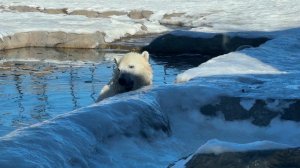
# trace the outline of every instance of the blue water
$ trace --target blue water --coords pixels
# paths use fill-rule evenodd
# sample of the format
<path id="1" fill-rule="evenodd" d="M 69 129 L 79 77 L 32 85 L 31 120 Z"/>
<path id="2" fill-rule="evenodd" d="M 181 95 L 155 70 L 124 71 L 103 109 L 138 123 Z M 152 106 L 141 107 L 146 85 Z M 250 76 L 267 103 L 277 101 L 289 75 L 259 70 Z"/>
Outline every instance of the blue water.
<path id="1" fill-rule="evenodd" d="M 0 63 L 0 67 L 8 67 L 8 69 L 0 69 L 0 135 L 3 135 L 17 128 L 33 124 L 53 117 L 63 113 L 89 105 L 95 102 L 101 89 L 110 79 L 112 74 L 113 62 L 109 60 L 114 56 L 123 54 L 109 52 L 85 50 L 80 50 L 80 55 L 78 50 L 58 51 L 54 49 L 32 49 L 25 49 L 13 50 L 5 53 L 1 53 L 0 58 L 3 64 Z M 154 73 L 154 78 L 153 85 L 163 85 L 173 83 L 177 74 L 183 70 L 191 67 L 192 65 L 187 64 L 180 66 L 169 65 L 170 61 L 166 59 L 155 60 L 150 59 Z"/>

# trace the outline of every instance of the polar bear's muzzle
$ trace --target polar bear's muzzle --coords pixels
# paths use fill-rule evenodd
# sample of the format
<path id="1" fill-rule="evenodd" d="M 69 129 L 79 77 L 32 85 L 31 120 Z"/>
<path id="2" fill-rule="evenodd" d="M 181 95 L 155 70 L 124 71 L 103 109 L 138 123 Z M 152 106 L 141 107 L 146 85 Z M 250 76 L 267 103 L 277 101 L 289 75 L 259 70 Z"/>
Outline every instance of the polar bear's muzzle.
<path id="1" fill-rule="evenodd" d="M 131 75 L 127 73 L 122 73 L 119 78 L 118 81 L 119 84 L 124 87 L 126 91 L 130 91 L 132 90 L 134 86 L 134 82 L 131 78 Z"/>

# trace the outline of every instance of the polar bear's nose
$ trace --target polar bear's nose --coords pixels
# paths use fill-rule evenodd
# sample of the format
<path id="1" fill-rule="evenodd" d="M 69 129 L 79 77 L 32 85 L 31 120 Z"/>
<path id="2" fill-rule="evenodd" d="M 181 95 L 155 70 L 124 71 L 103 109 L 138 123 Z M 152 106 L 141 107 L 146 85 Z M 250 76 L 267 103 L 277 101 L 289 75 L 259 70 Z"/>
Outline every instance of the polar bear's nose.
<path id="1" fill-rule="evenodd" d="M 126 79 L 124 77 L 120 77 L 118 81 L 120 85 L 124 86 L 125 84 L 126 86 Z"/>
<path id="2" fill-rule="evenodd" d="M 118 83 L 125 88 L 126 91 L 129 91 L 133 89 L 134 84 L 133 80 L 132 80 L 130 75 L 125 73 L 123 74 L 121 74 L 118 80 Z"/>

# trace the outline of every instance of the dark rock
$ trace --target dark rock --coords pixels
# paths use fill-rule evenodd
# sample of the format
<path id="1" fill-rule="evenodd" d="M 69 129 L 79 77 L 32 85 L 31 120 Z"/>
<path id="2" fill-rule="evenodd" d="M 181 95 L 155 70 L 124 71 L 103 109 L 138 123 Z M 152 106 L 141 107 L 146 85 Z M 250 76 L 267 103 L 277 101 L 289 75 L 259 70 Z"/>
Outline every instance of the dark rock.
<path id="1" fill-rule="evenodd" d="M 281 119 L 288 120 L 296 121 L 300 121 L 300 100 L 298 99 L 299 100 L 295 100 L 295 102 L 290 105 L 289 108 L 285 109 L 285 112 L 282 114 Z"/>
<path id="2" fill-rule="evenodd" d="M 216 56 L 228 53 L 237 50 L 241 46 L 249 45 L 255 47 L 259 46 L 260 44 L 264 43 L 269 40 L 269 38 L 263 37 L 252 38 L 248 37 L 233 36 L 226 34 L 204 33 L 199 32 L 183 31 L 173 31 L 173 32 L 160 36 L 152 41 L 149 45 L 144 47 L 144 49 L 156 55 L 166 55 L 189 54 L 200 54 L 205 55 Z"/>
<path id="3" fill-rule="evenodd" d="M 180 54 L 182 55 L 177 55 L 163 56 L 151 55 L 153 60 L 158 63 L 162 63 L 165 64 L 165 68 L 174 67 L 180 70 L 184 70 L 198 66 L 202 63 L 206 62 L 207 60 L 211 59 L 211 56 L 207 55 L 197 54 Z"/>
<path id="4" fill-rule="evenodd" d="M 272 111 L 266 108 L 267 103 L 263 100 L 256 100 L 255 104 L 254 105 L 250 110 L 250 112 L 253 118 L 252 122 L 254 125 L 265 126 L 269 125 L 272 119 L 276 117 L 279 113 L 278 111 Z"/>
<path id="5" fill-rule="evenodd" d="M 254 103 L 249 109 L 245 109 L 241 104 L 242 98 L 238 97 L 228 97 L 224 96 L 219 98 L 218 102 L 211 104 L 205 105 L 200 108 L 201 113 L 207 116 L 216 116 L 221 113 L 226 121 L 245 120 L 249 119 L 254 125 L 261 126 L 265 126 L 269 125 L 272 120 L 279 115 L 281 116 L 281 119 L 285 120 L 300 121 L 300 100 L 296 99 L 288 99 L 284 100 L 278 99 L 270 99 L 266 100 L 258 99 L 253 99 Z M 268 103 L 276 101 L 281 102 L 276 105 L 271 109 L 268 107 Z M 290 105 L 283 108 L 281 104 L 290 104 Z"/>
<path id="6" fill-rule="evenodd" d="M 246 152 L 231 152 L 223 153 L 218 155 L 212 154 L 198 154 L 192 157 L 192 159 L 186 163 L 186 168 L 300 168 L 300 148 L 290 148 L 292 149 L 269 150 L 252 151 Z"/>

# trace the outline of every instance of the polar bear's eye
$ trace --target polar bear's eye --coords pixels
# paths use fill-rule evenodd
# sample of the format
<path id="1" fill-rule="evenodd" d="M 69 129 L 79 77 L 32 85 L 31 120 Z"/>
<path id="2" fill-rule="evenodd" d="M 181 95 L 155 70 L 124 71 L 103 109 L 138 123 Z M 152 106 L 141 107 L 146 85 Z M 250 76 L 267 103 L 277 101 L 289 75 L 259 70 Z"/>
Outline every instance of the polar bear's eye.
<path id="1" fill-rule="evenodd" d="M 127 66 L 131 69 L 132 69 L 136 66 L 132 65 Z"/>

